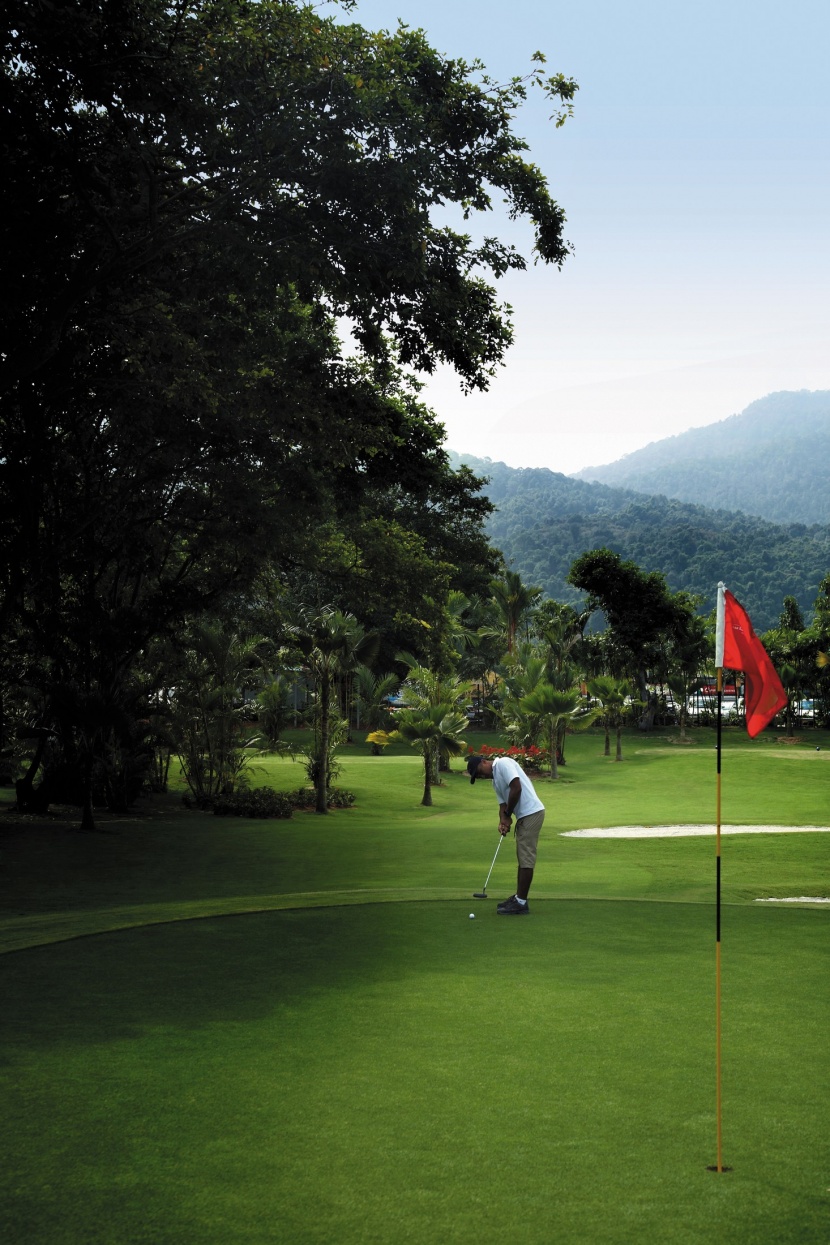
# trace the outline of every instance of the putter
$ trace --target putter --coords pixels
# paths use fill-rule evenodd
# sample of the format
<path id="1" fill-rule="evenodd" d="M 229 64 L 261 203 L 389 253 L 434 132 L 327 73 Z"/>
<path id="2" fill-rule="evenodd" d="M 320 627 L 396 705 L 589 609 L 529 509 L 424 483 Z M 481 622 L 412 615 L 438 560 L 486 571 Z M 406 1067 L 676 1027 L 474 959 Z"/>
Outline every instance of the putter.
<path id="1" fill-rule="evenodd" d="M 484 899 L 488 898 L 487 893 L 487 888 L 494 865 L 504 837 L 503 835 L 499 834 L 499 841 L 482 891 L 473 893 L 474 898 Z"/>

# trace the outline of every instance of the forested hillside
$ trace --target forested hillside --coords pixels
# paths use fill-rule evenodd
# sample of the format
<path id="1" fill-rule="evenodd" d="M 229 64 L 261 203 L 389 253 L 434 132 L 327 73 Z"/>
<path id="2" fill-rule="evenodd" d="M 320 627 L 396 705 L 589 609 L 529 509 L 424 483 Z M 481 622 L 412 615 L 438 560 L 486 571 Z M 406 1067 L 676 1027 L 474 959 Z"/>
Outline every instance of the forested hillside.
<path id="1" fill-rule="evenodd" d="M 576 474 L 576 478 L 674 498 L 720 509 L 739 510 L 780 523 L 830 523 L 830 391 L 805 391 L 771 393 L 728 419 L 655 442 L 606 466 L 590 467 Z"/>
<path id="2" fill-rule="evenodd" d="M 809 617 L 820 581 L 830 570 L 830 526 L 780 525 L 748 516 L 569 478 L 546 469 L 520 469 L 462 454 L 459 459 L 490 480 L 485 491 L 497 508 L 487 523 L 489 538 L 502 550 L 508 564 L 555 599 L 577 603 L 581 595 L 565 582 L 572 560 L 588 549 L 604 546 L 638 563 L 644 570 L 661 570 L 673 590 L 685 589 L 703 596 L 706 608 L 714 607 L 717 584 L 721 578 L 746 606 L 759 632 L 777 623 L 784 595 L 793 595 Z"/>

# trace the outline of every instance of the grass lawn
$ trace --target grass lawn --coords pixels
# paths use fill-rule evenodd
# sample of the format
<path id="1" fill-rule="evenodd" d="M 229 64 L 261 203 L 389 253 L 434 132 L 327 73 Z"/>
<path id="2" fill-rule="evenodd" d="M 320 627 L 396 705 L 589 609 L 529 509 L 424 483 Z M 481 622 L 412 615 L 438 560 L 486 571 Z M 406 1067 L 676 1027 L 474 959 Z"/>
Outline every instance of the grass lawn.
<path id="1" fill-rule="evenodd" d="M 560 783 L 537 784 L 548 811 L 528 919 L 498 918 L 494 901 L 513 889 L 515 858 L 505 842 L 488 889 L 495 899 L 474 902 L 498 842 L 491 787 L 452 774 L 423 809 L 418 758 L 402 748 L 372 759 L 360 743 L 345 751 L 342 784 L 358 795 L 355 809 L 275 823 L 187 813 L 175 798 L 150 802 L 133 818 L 102 818 L 99 835 L 72 834 L 61 816 L 30 825 L 0 821 L 0 955 L 4 1160 L 0 1175 L 0 1240 L 37 1244 L 495 1241 L 513 1233 L 529 1242 L 827 1242 L 830 1238 L 830 1151 L 826 1135 L 829 933 L 827 909 L 756 905 L 761 896 L 830 895 L 830 834 L 731 836 L 723 840 L 724 1159 L 735 1170 L 717 1175 L 705 1170 L 714 1160 L 714 847 L 712 839 L 592 840 L 562 838 L 559 829 L 711 821 L 714 814 L 714 748 L 711 733 L 698 732 L 690 746 L 629 735 L 622 765 L 603 758 L 601 737 L 574 737 Z M 727 732 L 723 769 L 724 823 L 830 825 L 830 738 L 815 731 L 797 747 Z M 253 783 L 298 787 L 303 772 L 289 761 L 268 760 Z"/>

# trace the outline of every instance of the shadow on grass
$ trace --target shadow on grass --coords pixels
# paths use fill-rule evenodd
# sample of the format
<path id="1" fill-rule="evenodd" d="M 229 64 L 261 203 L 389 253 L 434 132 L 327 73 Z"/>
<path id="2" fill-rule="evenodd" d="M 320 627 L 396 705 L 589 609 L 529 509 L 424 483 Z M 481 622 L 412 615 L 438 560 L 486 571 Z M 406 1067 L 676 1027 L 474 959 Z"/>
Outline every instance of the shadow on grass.
<path id="1" fill-rule="evenodd" d="M 737 908 L 726 915 L 724 961 L 729 1187 L 704 1171 L 713 1154 L 713 929 L 710 910 L 684 905 L 583 901 L 535 902 L 530 918 L 499 918 L 491 907 L 467 901 L 311 909 L 156 926 L 17 953 L 0 958 L 10 1129 L 18 1145 L 1 1177 L 17 1238 L 28 1242 L 130 1240 L 226 1245 L 230 1242 L 413 1240 L 494 1241 L 530 1205 L 525 1237 L 531 1243 L 640 1240 L 819 1241 L 827 1221 L 818 1189 L 824 1129 L 816 1104 L 826 1080 L 826 925 L 812 913 Z"/>
<path id="2" fill-rule="evenodd" d="M 258 1020 L 282 1007 L 302 1006 L 309 997 L 432 974 L 459 974 L 484 986 L 494 972 L 504 972 L 496 957 L 503 957 L 529 980 L 540 974 L 540 963 L 521 964 L 524 956 L 555 955 L 559 969 L 598 989 L 619 981 L 620 956 L 641 974 L 649 961 L 688 956 L 690 932 L 705 945 L 705 915 L 695 910 L 676 917 L 674 908 L 650 905 L 639 919 L 613 905 L 536 901 L 530 918 L 519 921 L 496 916 L 495 904 L 470 901 L 405 904 L 372 904 L 220 917 L 121 931 L 6 955 L 0 959 L 0 980 L 6 1005 L 0 1031 L 12 1045 L 55 1045 L 128 1039 L 158 1025 L 189 1029 L 218 1022 Z M 476 923 L 469 921 L 469 908 L 477 908 Z"/>

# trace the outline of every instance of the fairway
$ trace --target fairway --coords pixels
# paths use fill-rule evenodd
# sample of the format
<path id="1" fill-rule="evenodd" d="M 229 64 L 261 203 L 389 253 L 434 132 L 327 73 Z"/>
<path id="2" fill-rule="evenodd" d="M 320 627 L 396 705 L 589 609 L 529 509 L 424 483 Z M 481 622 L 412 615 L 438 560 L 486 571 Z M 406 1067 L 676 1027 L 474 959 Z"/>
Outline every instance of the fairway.
<path id="1" fill-rule="evenodd" d="M 172 813 L 115 821 L 95 840 L 49 827 L 5 835 L 1 973 L 5 1152 L 0 1229 L 3 1240 L 45 1244 L 497 1241 L 513 1233 L 531 1242 L 826 1242 L 830 1236 L 830 1154 L 826 1134 L 830 1008 L 827 911 L 756 904 L 761 895 L 827 894 L 830 835 L 739 835 L 728 842 L 723 930 L 724 1088 L 724 1174 L 706 1171 L 715 1158 L 713 849 L 711 838 L 589 840 L 561 837 L 582 804 L 582 826 L 665 820 L 670 788 L 675 819 L 700 822 L 706 805 L 676 795 L 706 772 L 709 755 L 643 749 L 626 767 L 605 763 L 589 737 L 572 748 L 566 784 L 538 786 L 550 809 L 529 919 L 499 918 L 494 901 L 509 891 L 515 864 L 503 850 L 485 901 L 475 900 L 496 844 L 491 792 L 454 774 L 422 810 L 416 757 L 349 758 L 343 782 L 358 793 L 358 807 L 323 819 L 301 814 L 289 823 L 257 823 Z M 770 765 L 786 775 L 806 765 L 759 750 L 743 760 L 756 810 Z M 823 763 L 791 811 L 809 824 L 827 791 Z M 291 785 L 291 763 L 270 763 L 270 781 Z"/>

